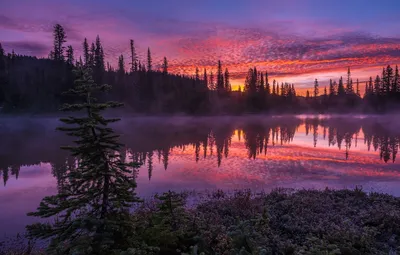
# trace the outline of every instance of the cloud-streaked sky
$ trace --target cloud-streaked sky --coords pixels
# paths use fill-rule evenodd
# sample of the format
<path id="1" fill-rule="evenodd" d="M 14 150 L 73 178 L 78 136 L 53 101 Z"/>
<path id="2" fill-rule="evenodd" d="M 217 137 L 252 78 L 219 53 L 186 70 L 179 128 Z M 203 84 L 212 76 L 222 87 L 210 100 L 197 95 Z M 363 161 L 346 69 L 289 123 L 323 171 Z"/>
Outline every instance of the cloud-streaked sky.
<path id="1" fill-rule="evenodd" d="M 267 0 L 236 1 L 228 0 L 205 0 L 201 1 L 179 0 L 150 0 L 142 1 L 112 0 L 65 1 L 55 0 L 2 0 L 0 12 L 0 41 L 8 52 L 14 49 L 17 53 L 40 56 L 47 56 L 52 44 L 52 26 L 56 23 L 62 24 L 67 31 L 67 44 L 71 44 L 79 56 L 83 39 L 87 37 L 89 41 L 94 41 L 97 34 L 100 35 L 109 63 L 116 63 L 119 53 L 129 57 L 129 40 L 134 38 L 140 58 L 145 59 L 146 47 L 151 47 L 154 63 L 160 63 L 163 55 L 169 59 L 170 71 L 177 73 L 193 74 L 195 67 L 211 69 L 215 68 L 218 58 L 231 71 L 234 86 L 242 83 L 248 68 L 256 66 L 259 70 L 268 71 L 271 79 L 292 82 L 303 88 L 312 86 L 314 78 L 318 78 L 323 86 L 331 78 L 336 79 L 345 74 L 348 66 L 352 67 L 354 79 L 359 78 L 362 82 L 371 75 L 376 75 L 385 64 L 400 64 L 400 1 L 396 0 L 281 0 L 277 1 Z"/>

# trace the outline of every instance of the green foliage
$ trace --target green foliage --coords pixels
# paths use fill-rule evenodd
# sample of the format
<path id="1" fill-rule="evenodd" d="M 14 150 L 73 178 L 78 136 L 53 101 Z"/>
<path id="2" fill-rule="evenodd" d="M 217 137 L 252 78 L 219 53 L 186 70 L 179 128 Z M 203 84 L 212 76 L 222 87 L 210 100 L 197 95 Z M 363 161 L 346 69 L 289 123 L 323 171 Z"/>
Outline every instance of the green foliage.
<path id="1" fill-rule="evenodd" d="M 121 145 L 118 141 L 118 136 L 108 124 L 118 121 L 118 119 L 106 119 L 101 115 L 101 111 L 106 109 L 120 106 L 121 104 L 115 102 L 97 103 L 96 93 L 107 91 L 111 87 L 107 85 L 96 85 L 91 76 L 91 69 L 84 67 L 80 67 L 75 70 L 76 78 L 75 87 L 67 92 L 83 99 L 82 103 L 72 104 L 67 104 L 63 107 L 63 111 L 83 111 L 84 117 L 71 117 L 59 119 L 68 126 L 58 128 L 75 138 L 75 146 L 63 147 L 78 159 L 78 167 L 65 173 L 64 186 L 57 195 L 45 197 L 36 211 L 27 215 L 45 218 L 54 218 L 54 223 L 38 223 L 27 226 L 28 233 L 32 237 L 51 240 L 48 249 L 49 254 L 110 254 L 114 249 L 123 250 L 129 248 L 129 238 L 132 232 L 129 209 L 133 203 L 139 201 L 135 194 L 136 183 L 134 178 L 137 165 L 132 163 L 128 164 L 121 160 L 120 149 Z"/>
<path id="2" fill-rule="evenodd" d="M 181 254 L 177 251 L 189 251 L 190 247 L 195 244 L 194 238 L 196 229 L 193 220 L 188 211 L 186 211 L 184 207 L 185 203 L 185 195 L 169 191 L 168 192 L 155 196 L 155 200 L 151 208 L 151 213 L 143 208 L 133 215 L 136 231 L 143 241 L 147 244 L 151 246 L 160 248 L 160 254 Z"/>

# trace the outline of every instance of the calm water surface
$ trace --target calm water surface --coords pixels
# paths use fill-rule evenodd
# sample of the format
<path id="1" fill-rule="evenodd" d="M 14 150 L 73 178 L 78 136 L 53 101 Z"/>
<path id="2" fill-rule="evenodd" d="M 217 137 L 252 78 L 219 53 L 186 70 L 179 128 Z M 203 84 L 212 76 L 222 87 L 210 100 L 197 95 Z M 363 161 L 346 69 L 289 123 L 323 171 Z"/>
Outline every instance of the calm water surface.
<path id="1" fill-rule="evenodd" d="M 269 190 L 276 187 L 301 188 L 353 188 L 357 185 L 369 191 L 378 191 L 400 196 L 400 163 L 396 160 L 400 139 L 400 124 L 395 123 L 400 116 L 372 117 L 349 117 L 300 116 L 296 117 L 242 117 L 186 118 L 182 117 L 164 118 L 125 118 L 115 126 L 116 130 L 123 135 L 121 139 L 125 146 L 124 150 L 127 160 L 135 160 L 142 163 L 138 176 L 138 195 L 145 196 L 168 190 L 201 190 L 250 188 L 254 190 Z M 0 236 L 6 234 L 10 235 L 23 231 L 26 224 L 31 223 L 36 219 L 25 216 L 27 212 L 34 210 L 45 195 L 55 194 L 62 185 L 60 178 L 67 169 L 74 166 L 74 159 L 58 147 L 71 143 L 64 133 L 53 130 L 59 124 L 56 119 L 44 118 L 2 118 L 0 122 L 0 180 L 4 183 L 0 187 Z"/>

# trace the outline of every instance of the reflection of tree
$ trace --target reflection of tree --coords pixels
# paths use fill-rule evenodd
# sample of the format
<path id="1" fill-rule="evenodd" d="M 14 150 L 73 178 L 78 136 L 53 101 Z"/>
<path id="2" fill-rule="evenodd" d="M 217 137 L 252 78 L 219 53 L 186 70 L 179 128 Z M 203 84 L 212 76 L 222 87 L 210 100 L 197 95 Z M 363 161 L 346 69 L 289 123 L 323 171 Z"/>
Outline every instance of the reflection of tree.
<path id="1" fill-rule="evenodd" d="M 149 180 L 151 179 L 153 170 L 153 153 L 154 155 L 153 151 L 152 151 L 148 153 L 148 160 L 147 164 L 148 170 L 148 176 Z"/>
<path id="2" fill-rule="evenodd" d="M 262 153 L 266 156 L 269 146 L 283 145 L 292 142 L 296 132 L 303 124 L 307 134 L 312 135 L 314 147 L 318 147 L 317 140 L 327 136 L 329 146 L 335 146 L 340 149 L 345 146 L 345 158 L 349 158 L 351 147 L 356 145 L 359 136 L 364 136 L 364 142 L 369 150 L 377 151 L 383 162 L 395 161 L 399 148 L 400 136 L 388 131 L 386 126 L 370 120 L 351 121 L 344 119 L 328 119 L 320 120 L 316 118 L 305 118 L 307 119 L 286 120 L 282 119 L 266 122 L 222 123 L 187 125 L 146 124 L 134 125 L 129 133 L 125 133 L 122 142 L 127 146 L 120 151 L 123 158 L 130 160 L 141 163 L 148 172 L 151 179 L 154 164 L 153 159 L 155 152 L 159 162 L 166 171 L 171 159 L 171 153 L 176 148 L 183 150 L 193 148 L 193 160 L 197 162 L 209 155 L 216 156 L 217 166 L 223 164 L 224 158 L 228 158 L 231 151 L 232 137 L 235 133 L 247 150 L 247 157 L 254 159 Z M 53 174 L 62 189 L 65 172 L 75 168 L 75 159 L 68 157 L 64 152 L 59 150 L 60 143 L 69 143 L 56 136 L 48 139 L 39 131 L 30 131 L 28 136 L 24 133 L 15 139 L 17 146 L 4 134 L 0 134 L 0 138 L 4 140 L 8 149 L 0 153 L 0 174 L 4 184 L 13 176 L 19 178 L 20 166 L 38 164 L 43 161 L 51 163 Z M 41 151 L 36 149 L 41 141 L 45 141 Z M 23 140 L 27 141 L 30 146 L 22 146 Z"/>
<path id="3" fill-rule="evenodd" d="M 376 124 L 372 124 L 363 126 L 364 140 L 367 145 L 369 151 L 371 148 L 371 142 L 373 147 L 374 151 L 379 151 L 380 158 L 386 163 L 391 159 L 394 164 L 398 152 L 399 146 L 399 136 L 394 135 L 390 132 L 382 125 L 374 123 Z"/>
<path id="4" fill-rule="evenodd" d="M 162 150 L 162 160 L 164 168 L 164 170 L 167 170 L 168 166 L 168 162 L 169 158 L 170 150 L 169 148 L 166 148 Z"/>

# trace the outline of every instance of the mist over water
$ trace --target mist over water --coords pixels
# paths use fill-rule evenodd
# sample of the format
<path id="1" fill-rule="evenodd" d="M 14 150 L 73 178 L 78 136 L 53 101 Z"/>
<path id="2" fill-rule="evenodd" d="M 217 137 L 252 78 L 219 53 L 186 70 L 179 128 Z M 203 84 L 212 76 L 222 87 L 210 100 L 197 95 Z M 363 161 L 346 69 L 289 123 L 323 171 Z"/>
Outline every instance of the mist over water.
<path id="1" fill-rule="evenodd" d="M 350 115 L 322 116 L 302 115 L 298 116 L 195 117 L 155 117 L 133 118 L 123 117 L 121 121 L 114 126 L 117 132 L 122 134 L 121 141 L 125 146 L 122 152 L 127 161 L 136 161 L 141 163 L 137 178 L 138 194 L 143 197 L 168 190 L 210 190 L 217 189 L 230 190 L 244 188 L 267 191 L 277 187 L 296 188 L 353 188 L 357 185 L 368 191 L 378 191 L 400 196 L 400 162 L 397 158 L 400 140 L 400 124 L 395 121 L 399 119 L 397 115 L 377 116 Z M 36 208 L 43 196 L 56 193 L 62 186 L 61 176 L 69 169 L 73 169 L 76 160 L 58 147 L 71 144 L 71 139 L 61 132 L 54 130 L 60 124 L 56 118 L 18 118 L 0 118 L 0 179 L 3 185 L 0 186 L 0 236 L 4 234 L 12 234 L 23 231 L 25 225 L 37 220 L 24 215 Z"/>

